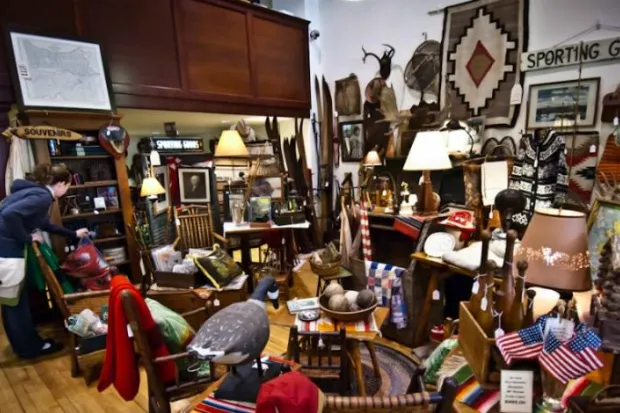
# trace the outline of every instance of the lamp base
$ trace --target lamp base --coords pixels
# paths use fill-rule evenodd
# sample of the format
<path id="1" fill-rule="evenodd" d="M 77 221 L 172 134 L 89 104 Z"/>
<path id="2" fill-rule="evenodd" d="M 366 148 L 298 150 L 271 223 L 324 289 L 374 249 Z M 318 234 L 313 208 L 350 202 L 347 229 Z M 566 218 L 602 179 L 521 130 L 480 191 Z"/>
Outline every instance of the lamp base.
<path id="1" fill-rule="evenodd" d="M 433 191 L 430 171 L 423 171 L 423 181 L 420 186 L 420 191 L 416 208 L 419 214 L 423 215 L 427 215 L 436 214 L 438 211 L 438 206 L 435 202 L 433 198 Z"/>

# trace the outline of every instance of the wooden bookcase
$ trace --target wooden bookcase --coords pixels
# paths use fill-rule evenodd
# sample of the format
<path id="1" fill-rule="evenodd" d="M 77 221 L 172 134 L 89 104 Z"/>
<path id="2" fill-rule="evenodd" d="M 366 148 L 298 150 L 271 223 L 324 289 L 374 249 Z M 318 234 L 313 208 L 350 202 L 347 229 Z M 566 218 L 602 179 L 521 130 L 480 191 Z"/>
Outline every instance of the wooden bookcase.
<path id="1" fill-rule="evenodd" d="M 133 209 L 125 156 L 117 159 L 106 153 L 86 155 L 65 154 L 51 156 L 47 140 L 35 140 L 33 145 L 36 164 L 49 163 L 65 163 L 70 169 L 80 171 L 95 163 L 102 163 L 109 167 L 109 179 L 98 180 L 83 176 L 83 183 L 71 187 L 66 196 L 80 193 L 89 194 L 91 201 L 98 188 L 117 187 L 118 208 L 112 207 L 99 211 L 85 211 L 78 214 L 63 214 L 60 208 L 62 202 L 55 202 L 51 214 L 52 223 L 69 227 L 77 226 L 81 227 L 86 226 L 93 231 L 97 225 L 106 221 L 114 222 L 118 233 L 108 237 L 94 239 L 95 244 L 100 248 L 124 247 L 127 260 L 116 264 L 121 273 L 127 274 L 135 283 L 141 279 L 138 251 L 135 240 L 127 235 L 127 227 L 133 225 Z M 117 114 L 58 111 L 40 111 L 30 110 L 20 115 L 22 122 L 29 125 L 38 125 L 47 124 L 74 131 L 91 135 L 107 124 L 119 124 L 122 116 Z M 66 255 L 65 248 L 67 244 L 66 240 L 60 237 L 52 236 L 53 249 L 62 260 Z"/>

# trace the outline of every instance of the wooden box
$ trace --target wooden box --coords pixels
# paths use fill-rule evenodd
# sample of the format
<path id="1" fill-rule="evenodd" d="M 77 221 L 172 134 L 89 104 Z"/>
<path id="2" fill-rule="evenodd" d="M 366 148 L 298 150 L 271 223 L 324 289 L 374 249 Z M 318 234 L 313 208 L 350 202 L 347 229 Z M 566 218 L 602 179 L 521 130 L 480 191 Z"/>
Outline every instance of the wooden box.
<path id="1" fill-rule="evenodd" d="M 154 271 L 153 275 L 158 286 L 162 287 L 183 288 L 189 288 L 187 289 L 196 288 L 205 285 L 208 281 L 204 275 L 198 271 L 190 274 L 186 273 L 180 273 L 161 271 Z"/>
<path id="2" fill-rule="evenodd" d="M 492 349 L 495 345 L 495 338 L 489 338 L 479 325 L 469 310 L 469 302 L 460 302 L 459 319 L 459 333 L 458 337 L 459 345 L 478 382 L 483 386 L 495 386 L 499 383 L 491 383 L 489 379 L 490 369 L 491 363 L 493 362 L 491 353 Z"/>

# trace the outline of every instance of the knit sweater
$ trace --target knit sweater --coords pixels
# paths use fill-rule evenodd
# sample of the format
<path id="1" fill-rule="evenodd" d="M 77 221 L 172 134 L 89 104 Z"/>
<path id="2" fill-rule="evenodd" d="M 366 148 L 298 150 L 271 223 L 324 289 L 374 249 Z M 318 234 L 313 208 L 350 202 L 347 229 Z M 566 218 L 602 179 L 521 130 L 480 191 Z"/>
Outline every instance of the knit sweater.
<path id="1" fill-rule="evenodd" d="M 568 187 L 567 163 L 565 153 L 566 144 L 564 136 L 552 130 L 548 130 L 544 136 L 539 138 L 529 135 L 523 136 L 510 179 L 509 188 L 519 190 L 525 195 L 526 205 L 523 212 L 513 215 L 513 222 L 522 225 L 527 225 L 533 214 L 535 208 L 548 208 L 561 206 L 564 202 Z"/>

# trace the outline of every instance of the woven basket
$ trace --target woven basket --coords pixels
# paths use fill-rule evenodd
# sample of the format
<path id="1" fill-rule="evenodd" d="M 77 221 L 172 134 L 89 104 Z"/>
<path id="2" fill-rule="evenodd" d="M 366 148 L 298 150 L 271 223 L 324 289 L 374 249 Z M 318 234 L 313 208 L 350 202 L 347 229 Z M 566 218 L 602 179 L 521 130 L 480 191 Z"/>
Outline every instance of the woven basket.
<path id="1" fill-rule="evenodd" d="M 311 270 L 320 277 L 329 277 L 337 275 L 341 271 L 341 266 L 339 262 L 324 264 L 317 264 L 310 260 L 309 259 Z"/>
<path id="2" fill-rule="evenodd" d="M 321 310 L 326 315 L 333 320 L 337 321 L 348 322 L 354 322 L 368 319 L 374 311 L 378 304 L 377 302 L 371 306 L 365 309 L 357 311 L 349 312 L 341 312 L 330 310 L 327 306 L 327 302 L 328 300 L 326 296 L 322 295 L 319 298 L 319 305 Z"/>

